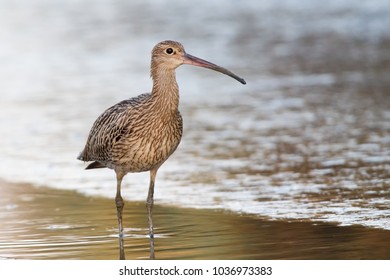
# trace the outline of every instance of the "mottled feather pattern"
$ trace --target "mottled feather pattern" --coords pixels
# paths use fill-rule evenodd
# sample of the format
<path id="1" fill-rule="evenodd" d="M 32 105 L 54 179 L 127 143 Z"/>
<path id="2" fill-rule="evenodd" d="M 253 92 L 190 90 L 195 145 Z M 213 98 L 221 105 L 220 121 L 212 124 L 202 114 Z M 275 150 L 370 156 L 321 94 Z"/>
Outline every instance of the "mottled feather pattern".
<path id="1" fill-rule="evenodd" d="M 85 148 L 80 154 L 79 159 L 85 161 L 97 161 L 110 168 L 121 170 L 125 172 L 137 172 L 146 171 L 162 164 L 174 151 L 177 147 L 181 139 L 182 133 L 182 119 L 178 110 L 170 107 L 166 102 L 158 102 L 158 97 L 150 94 L 142 94 L 142 95 L 129 99 L 123 101 L 107 109 L 95 122 L 90 132 Z"/>

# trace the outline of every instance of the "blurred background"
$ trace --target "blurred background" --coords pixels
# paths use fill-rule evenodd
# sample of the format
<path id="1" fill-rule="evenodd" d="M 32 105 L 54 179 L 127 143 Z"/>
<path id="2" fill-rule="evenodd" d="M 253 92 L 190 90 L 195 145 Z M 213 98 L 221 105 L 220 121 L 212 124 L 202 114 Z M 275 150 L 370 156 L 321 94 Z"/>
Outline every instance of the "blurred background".
<path id="1" fill-rule="evenodd" d="M 181 96 L 180 109 L 184 119 L 184 136 L 178 149 L 159 171 L 155 190 L 156 222 L 160 218 L 161 256 L 167 258 L 388 258 L 390 218 L 390 6 L 387 0 L 332 0 L 323 2 L 304 0 L 272 1 L 219 1 L 199 0 L 195 3 L 176 0 L 141 1 L 77 0 L 0 0 L 0 192 L 0 219 L 5 226 L 0 229 L 0 257 L 45 258 L 100 258 L 116 256 L 116 224 L 113 200 L 115 193 L 115 178 L 113 170 L 84 171 L 85 163 L 75 160 L 84 145 L 92 123 L 105 109 L 122 100 L 151 90 L 150 51 L 157 42 L 168 39 L 180 41 L 189 53 L 230 69 L 248 82 L 244 86 L 226 76 L 205 69 L 183 66 L 176 70 Z M 147 194 L 149 174 L 127 174 L 123 184 L 123 197 L 129 203 L 125 215 L 138 215 L 139 227 L 127 228 L 128 236 L 141 240 L 132 250 L 147 256 L 145 199 Z M 313 249 L 323 237 L 314 237 L 313 232 L 335 236 L 354 236 L 349 249 L 330 250 L 328 255 Z M 263 247 L 266 235 L 273 249 L 288 237 L 296 241 L 311 238 L 306 253 L 298 252 L 294 246 L 288 254 L 284 245 L 273 255 Z M 82 253 L 93 242 L 111 246 L 108 254 Z M 194 241 L 212 235 L 219 238 L 201 246 Z M 191 217 L 206 218 L 199 224 L 181 216 L 186 210 Z M 226 253 L 222 248 L 246 243 L 245 247 Z M 356 244 L 365 244 L 365 254 L 355 254 Z M 229 229 L 251 233 L 241 240 L 234 239 L 240 234 Z M 98 232 L 96 223 L 107 222 L 92 239 L 91 232 Z M 189 234 L 187 239 L 177 240 L 175 233 Z M 215 220 L 225 221 L 238 227 L 218 225 Z M 377 255 L 366 255 L 374 248 L 382 248 Z M 317 228 L 326 227 L 328 231 L 312 230 L 313 223 Z M 331 241 L 346 245 L 344 239 Z M 286 234 L 272 240 L 282 230 Z M 79 243 L 81 235 L 89 238 Z M 81 200 L 90 206 L 80 206 Z"/>

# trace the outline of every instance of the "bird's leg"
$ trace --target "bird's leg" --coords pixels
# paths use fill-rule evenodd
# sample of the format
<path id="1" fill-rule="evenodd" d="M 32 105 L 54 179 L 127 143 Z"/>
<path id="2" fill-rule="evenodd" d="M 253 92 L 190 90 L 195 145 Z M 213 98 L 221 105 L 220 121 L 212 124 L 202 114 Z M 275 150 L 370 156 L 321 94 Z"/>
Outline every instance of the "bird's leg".
<path id="1" fill-rule="evenodd" d="M 115 205 L 116 203 L 118 221 L 119 237 L 120 260 L 124 260 L 125 259 L 124 248 L 123 231 L 122 216 L 124 206 L 124 202 L 122 197 L 121 196 L 121 183 L 124 176 L 124 175 L 118 172 L 117 175 L 117 190 L 115 200 Z"/>
<path id="2" fill-rule="evenodd" d="M 150 259 L 154 259 L 155 258 L 154 249 L 154 233 L 152 217 L 152 211 L 154 200 L 153 195 L 154 197 L 154 184 L 156 175 L 158 168 L 150 170 L 150 182 L 148 194 L 146 202 L 146 206 L 148 213 L 149 236 L 150 242 Z"/>

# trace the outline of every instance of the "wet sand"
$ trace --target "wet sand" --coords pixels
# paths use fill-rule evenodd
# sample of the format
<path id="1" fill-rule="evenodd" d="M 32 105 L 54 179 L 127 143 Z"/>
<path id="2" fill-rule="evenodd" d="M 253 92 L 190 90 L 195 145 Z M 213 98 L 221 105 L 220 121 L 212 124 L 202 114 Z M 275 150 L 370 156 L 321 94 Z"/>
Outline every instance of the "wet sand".
<path id="1" fill-rule="evenodd" d="M 241 215 L 223 211 L 190 209 L 160 206 L 157 199 L 154 214 L 156 229 L 156 259 L 390 259 L 390 231 L 356 226 L 339 226 L 335 224 L 285 220 L 272 221 L 248 215 Z M 83 196 L 76 192 L 33 186 L 26 184 L 12 184 L 0 181 L 0 259 L 88 259 L 93 260 L 118 258 L 118 245 L 115 208 L 112 200 L 104 198 Z M 125 204 L 125 250 L 127 259 L 148 259 L 148 245 L 146 211 L 143 202 Z"/>

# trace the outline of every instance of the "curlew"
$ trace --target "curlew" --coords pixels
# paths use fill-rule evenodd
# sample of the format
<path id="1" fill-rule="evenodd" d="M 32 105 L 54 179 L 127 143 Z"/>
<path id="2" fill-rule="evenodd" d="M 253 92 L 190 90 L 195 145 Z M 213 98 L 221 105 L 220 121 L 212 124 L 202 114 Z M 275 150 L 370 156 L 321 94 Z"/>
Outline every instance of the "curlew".
<path id="1" fill-rule="evenodd" d="M 178 109 L 179 103 L 179 90 L 175 75 L 175 69 L 183 64 L 188 64 L 208 68 L 225 74 L 244 84 L 245 80 L 224 68 L 186 53 L 183 46 L 179 43 L 174 41 L 164 41 L 157 44 L 152 50 L 151 67 L 151 76 L 153 83 L 152 91 L 120 102 L 109 108 L 99 116 L 92 126 L 85 146 L 78 159 L 84 161 L 93 161 L 85 169 L 90 169 L 107 167 L 114 170 L 116 174 L 117 186 L 115 200 L 118 221 L 119 237 L 120 259 L 125 259 L 124 249 L 122 216 L 124 204 L 121 194 L 121 182 L 126 173 L 150 171 L 150 181 L 146 204 L 148 220 L 150 247 L 150 258 L 154 258 L 154 234 L 152 217 L 153 199 L 155 180 L 157 172 L 162 165 L 176 149 L 182 139 L 182 118 Z"/>

